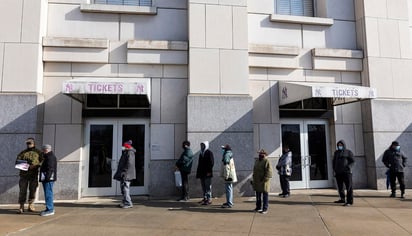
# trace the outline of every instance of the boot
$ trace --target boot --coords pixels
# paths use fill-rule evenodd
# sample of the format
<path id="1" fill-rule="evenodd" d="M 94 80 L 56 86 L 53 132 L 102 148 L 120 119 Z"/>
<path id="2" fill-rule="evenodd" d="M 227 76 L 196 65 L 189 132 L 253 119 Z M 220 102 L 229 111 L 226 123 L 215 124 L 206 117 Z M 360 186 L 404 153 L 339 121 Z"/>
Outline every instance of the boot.
<path id="1" fill-rule="evenodd" d="M 22 214 L 24 211 L 24 204 L 20 204 L 20 206 L 17 212 L 18 214 Z"/>
<path id="2" fill-rule="evenodd" d="M 30 212 L 35 212 L 35 208 L 33 203 L 29 203 L 28 210 Z"/>

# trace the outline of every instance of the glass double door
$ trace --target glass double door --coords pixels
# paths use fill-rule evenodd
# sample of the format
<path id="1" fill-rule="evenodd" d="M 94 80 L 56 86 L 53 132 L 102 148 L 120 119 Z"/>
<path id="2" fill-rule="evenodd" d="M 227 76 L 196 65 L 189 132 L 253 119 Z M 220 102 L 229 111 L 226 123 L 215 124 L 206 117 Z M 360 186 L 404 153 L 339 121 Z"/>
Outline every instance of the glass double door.
<path id="1" fill-rule="evenodd" d="M 292 152 L 292 175 L 290 179 L 290 186 L 292 189 L 313 188 L 324 188 L 333 186 L 332 177 L 332 161 L 328 143 L 329 143 L 329 134 L 327 121 L 319 120 L 286 120 L 281 122 L 281 138 L 282 144 L 288 144 L 290 149 Z"/>
<path id="2" fill-rule="evenodd" d="M 108 119 L 97 119 L 86 121 L 86 129 L 85 146 L 82 165 L 82 196 L 112 196 L 121 195 L 119 182 L 112 179 L 115 173 L 121 156 L 122 149 L 122 145 L 125 141 L 132 140 L 132 145 L 136 150 L 135 157 L 136 179 L 131 182 L 131 194 L 147 194 L 147 185 L 148 181 L 147 176 L 148 162 L 147 158 L 148 146 L 148 121 L 136 119 L 130 120 Z"/>

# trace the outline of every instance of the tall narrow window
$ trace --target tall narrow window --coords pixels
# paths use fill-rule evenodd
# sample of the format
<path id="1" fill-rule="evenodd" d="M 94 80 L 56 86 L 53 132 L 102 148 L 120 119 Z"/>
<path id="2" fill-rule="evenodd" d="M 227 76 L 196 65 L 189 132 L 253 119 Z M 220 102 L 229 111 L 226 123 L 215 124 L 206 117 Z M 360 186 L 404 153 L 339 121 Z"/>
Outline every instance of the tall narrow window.
<path id="1" fill-rule="evenodd" d="M 124 5 L 141 6 L 152 6 L 152 0 L 95 0 L 94 3 L 97 4 L 103 4 L 120 5 Z"/>
<path id="2" fill-rule="evenodd" d="M 276 4 L 276 13 L 278 14 L 285 15 L 306 16 L 312 17 L 314 16 L 314 12 L 313 8 L 314 8 L 313 0 L 275 0 Z"/>

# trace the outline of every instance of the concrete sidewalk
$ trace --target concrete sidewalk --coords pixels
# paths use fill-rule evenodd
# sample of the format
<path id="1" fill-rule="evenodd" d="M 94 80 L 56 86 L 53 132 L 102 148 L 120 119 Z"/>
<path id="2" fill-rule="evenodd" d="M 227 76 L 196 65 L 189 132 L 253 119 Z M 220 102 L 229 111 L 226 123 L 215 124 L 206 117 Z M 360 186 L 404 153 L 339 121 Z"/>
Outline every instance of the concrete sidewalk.
<path id="1" fill-rule="evenodd" d="M 21 215 L 16 214 L 17 205 L 0 205 L 0 235 L 12 235 L 39 236 L 56 235 L 60 236 L 73 235 L 101 236 L 106 235 L 180 235 L 208 235 L 337 235 L 412 235 L 412 191 L 408 190 L 406 194 L 406 199 L 394 198 L 388 198 L 389 191 L 361 190 L 355 191 L 355 204 L 350 207 L 344 207 L 340 204 L 332 203 L 338 198 L 335 190 L 294 190 L 290 198 L 280 198 L 276 196 L 270 196 L 269 212 L 265 215 L 253 212 L 255 205 L 254 198 L 235 198 L 235 208 L 229 209 L 223 209 L 219 207 L 225 200 L 221 198 L 214 200 L 211 206 L 200 206 L 197 199 L 182 203 L 171 200 L 156 200 L 139 197 L 134 199 L 135 205 L 133 209 L 118 209 L 118 199 L 109 199 L 93 198 L 72 202 L 56 202 L 56 215 L 48 217 L 41 217 L 37 214 L 25 213 Z M 44 204 L 37 204 L 37 209 L 42 209 Z"/>

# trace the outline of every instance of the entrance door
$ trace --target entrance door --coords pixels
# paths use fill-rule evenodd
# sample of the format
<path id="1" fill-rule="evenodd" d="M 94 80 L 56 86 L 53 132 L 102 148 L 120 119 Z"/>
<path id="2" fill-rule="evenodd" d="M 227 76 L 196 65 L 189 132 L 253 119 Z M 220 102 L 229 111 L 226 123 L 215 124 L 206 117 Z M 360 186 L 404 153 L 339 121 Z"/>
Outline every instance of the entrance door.
<path id="1" fill-rule="evenodd" d="M 148 161 L 148 121 L 136 119 L 130 120 L 106 119 L 97 119 L 86 121 L 86 135 L 85 140 L 86 144 L 83 157 L 82 174 L 82 196 L 110 196 L 121 195 L 118 181 L 113 180 L 113 176 L 116 171 L 121 154 L 122 143 L 132 139 L 132 146 L 136 149 L 135 164 L 137 178 L 131 182 L 131 194 L 147 194 L 147 185 L 148 181 L 147 177 Z"/>
<path id="2" fill-rule="evenodd" d="M 288 144 L 290 149 L 292 152 L 292 175 L 290 179 L 290 185 L 292 189 L 305 188 L 324 188 L 332 186 L 332 160 L 330 154 L 328 143 L 329 138 L 328 125 L 326 121 L 320 120 L 287 120 L 281 122 L 281 136 L 282 144 Z"/>

